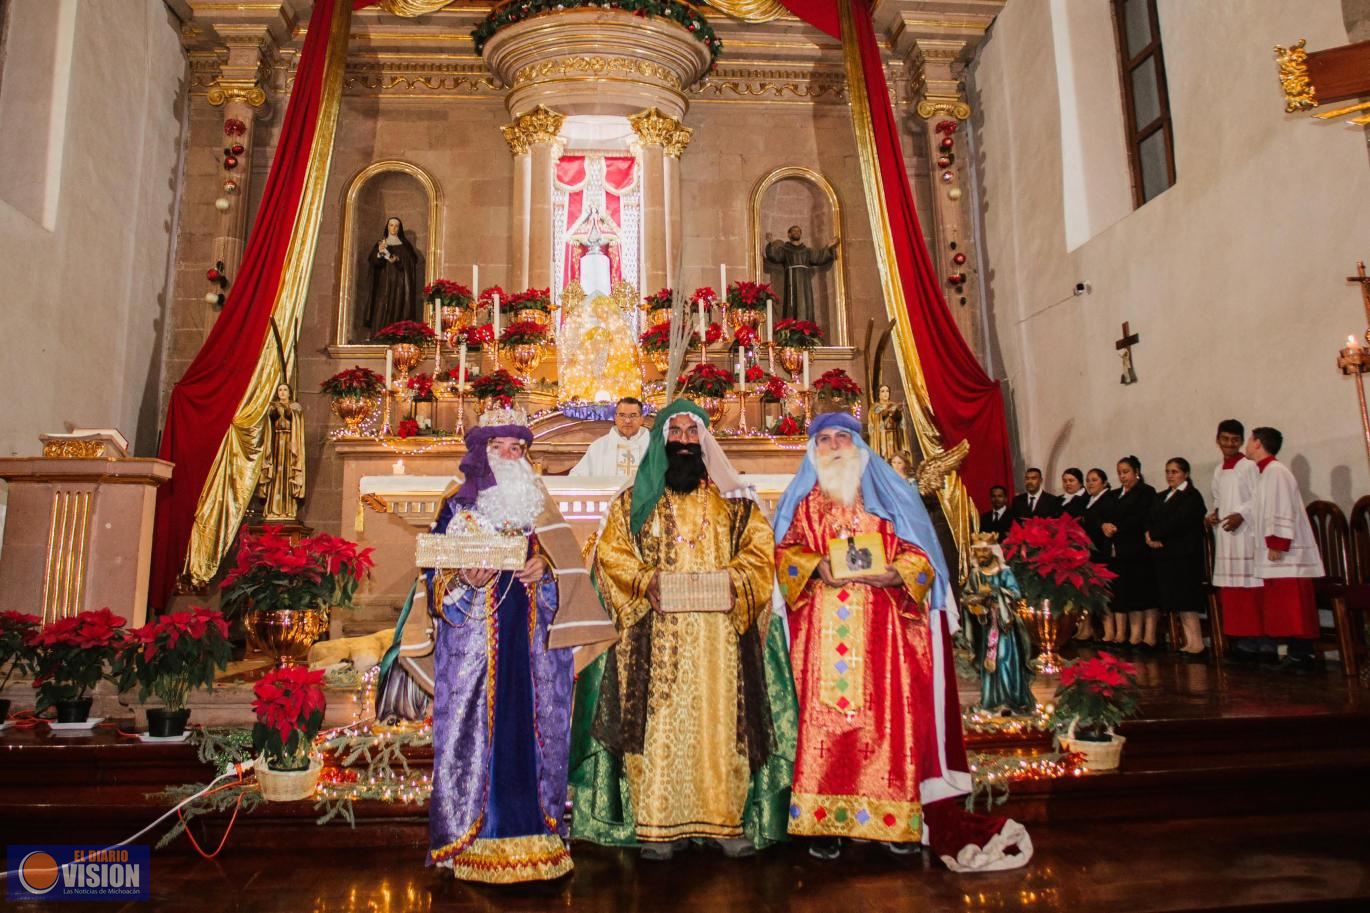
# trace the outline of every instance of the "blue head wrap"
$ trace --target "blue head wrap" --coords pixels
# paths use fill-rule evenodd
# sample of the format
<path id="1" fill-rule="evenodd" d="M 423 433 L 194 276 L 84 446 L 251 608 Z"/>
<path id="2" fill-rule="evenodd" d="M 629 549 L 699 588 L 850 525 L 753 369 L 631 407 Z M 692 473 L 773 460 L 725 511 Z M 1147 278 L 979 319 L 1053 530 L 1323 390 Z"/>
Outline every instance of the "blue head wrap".
<path id="1" fill-rule="evenodd" d="M 932 610 L 950 610 L 954 604 L 950 597 L 951 580 L 935 529 L 916 487 L 898 474 L 887 462 L 872 451 L 860 435 L 860 422 L 847 412 L 832 412 L 817 416 L 810 424 L 808 451 L 797 473 L 779 501 L 774 518 L 775 539 L 778 544 L 790 528 L 797 506 L 817 484 L 817 473 L 813 455 L 815 436 L 827 428 L 838 428 L 849 432 L 856 447 L 863 452 L 864 468 L 862 476 L 861 491 L 865 509 L 892 524 L 898 537 L 919 547 L 927 554 L 937 575 L 929 596 Z"/>

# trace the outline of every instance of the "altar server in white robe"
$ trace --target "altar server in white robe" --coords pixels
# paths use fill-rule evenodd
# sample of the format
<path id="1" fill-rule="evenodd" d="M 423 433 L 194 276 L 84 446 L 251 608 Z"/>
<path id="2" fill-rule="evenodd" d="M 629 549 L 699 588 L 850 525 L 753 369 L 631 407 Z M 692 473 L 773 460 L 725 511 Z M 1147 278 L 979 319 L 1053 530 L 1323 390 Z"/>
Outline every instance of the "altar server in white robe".
<path id="1" fill-rule="evenodd" d="M 1261 650 L 1261 580 L 1256 576 L 1255 563 L 1258 543 L 1256 529 L 1252 521 L 1255 497 L 1261 474 L 1255 463 L 1241 452 L 1246 437 L 1243 424 L 1235 419 L 1225 419 L 1218 425 L 1216 441 L 1223 461 L 1214 468 L 1211 492 L 1213 509 L 1205 521 L 1213 529 L 1215 543 L 1212 584 L 1217 588 L 1223 614 L 1223 631 L 1233 642 L 1233 659 L 1256 660 Z"/>
<path id="2" fill-rule="evenodd" d="M 1245 454 L 1255 462 L 1261 474 L 1256 494 L 1253 521 L 1258 542 L 1255 566 L 1257 576 L 1263 581 L 1261 618 L 1263 634 L 1288 645 L 1287 655 L 1280 665 L 1285 671 L 1304 672 L 1315 669 L 1314 645 L 1319 633 L 1319 621 L 1314 595 L 1313 580 L 1326 575 L 1297 481 L 1289 469 L 1275 459 L 1283 444 L 1282 434 L 1275 428 L 1260 427 L 1253 429 Z"/>
<path id="3" fill-rule="evenodd" d="M 650 437 L 648 430 L 643 427 L 643 404 L 637 398 L 627 397 L 617 401 L 614 418 L 614 427 L 605 435 L 592 443 L 584 456 L 570 471 L 570 476 L 617 477 L 629 482 L 634 478 L 639 464 L 646 451 Z"/>

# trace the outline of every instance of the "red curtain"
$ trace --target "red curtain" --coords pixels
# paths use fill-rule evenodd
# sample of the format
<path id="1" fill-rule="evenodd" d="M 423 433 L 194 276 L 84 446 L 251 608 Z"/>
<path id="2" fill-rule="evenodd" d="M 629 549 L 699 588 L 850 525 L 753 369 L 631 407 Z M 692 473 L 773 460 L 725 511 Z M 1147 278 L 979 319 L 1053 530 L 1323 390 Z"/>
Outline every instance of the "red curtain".
<path id="1" fill-rule="evenodd" d="M 311 177 L 309 164 L 317 126 L 336 3 L 319 0 L 314 5 L 275 155 L 240 265 L 222 311 L 191 365 L 171 392 L 159 456 L 175 464 L 173 478 L 159 490 L 155 523 L 153 560 L 149 596 L 153 608 L 166 606 L 185 560 L 202 488 L 252 379 L 263 346 L 269 342 L 270 325 L 304 187 Z M 354 9 L 370 5 L 376 0 L 357 0 Z"/>
<path id="2" fill-rule="evenodd" d="M 851 5 L 855 41 L 858 47 L 864 85 L 848 85 L 848 92 L 863 91 L 868 100 L 881 185 L 890 223 L 889 227 L 901 285 L 936 422 L 948 448 L 966 438 L 972 447 L 960 473 L 973 499 L 986 504 L 990 485 L 1003 484 L 1012 491 L 1012 469 L 1004 405 L 999 384 L 987 375 L 962 336 L 943 297 L 937 274 L 923 239 L 906 170 L 868 0 L 847 0 Z M 780 0 L 783 5 L 802 20 L 841 41 L 838 0 Z"/>
<path id="3" fill-rule="evenodd" d="M 604 156 L 605 211 L 601 215 L 613 225 L 613 234 L 606 239 L 607 253 L 611 262 L 611 282 L 616 283 L 623 279 L 621 249 L 622 219 L 622 194 L 635 183 L 636 159 L 630 156 Z M 555 167 L 555 181 L 558 188 L 567 192 L 567 206 L 562 232 L 569 231 L 581 218 L 585 205 L 585 187 L 589 177 L 590 160 L 585 155 L 570 155 L 560 157 Z M 588 249 L 584 244 L 569 240 L 564 244 L 563 284 L 580 280 L 579 259 Z"/>

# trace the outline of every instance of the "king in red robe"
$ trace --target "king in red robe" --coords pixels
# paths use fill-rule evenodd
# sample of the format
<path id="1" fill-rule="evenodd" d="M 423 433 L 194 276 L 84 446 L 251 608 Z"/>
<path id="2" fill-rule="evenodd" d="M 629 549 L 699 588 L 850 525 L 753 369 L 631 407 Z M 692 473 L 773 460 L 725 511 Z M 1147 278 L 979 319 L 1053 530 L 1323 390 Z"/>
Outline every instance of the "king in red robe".
<path id="1" fill-rule="evenodd" d="M 792 835 L 815 838 L 809 849 L 819 858 L 837 858 L 845 838 L 884 842 L 894 853 L 913 852 L 924 841 L 955 871 L 1013 868 L 1025 864 L 1033 851 L 1026 830 L 1011 820 L 967 815 L 958 799 L 972 788 L 961 728 L 950 640 L 957 618 L 946 567 L 931 522 L 917 492 L 859 437 L 860 424 L 847 413 L 829 413 L 812 422 L 807 458 L 776 509 L 777 577 L 788 608 L 792 660 L 801 715 L 788 829 Z"/>

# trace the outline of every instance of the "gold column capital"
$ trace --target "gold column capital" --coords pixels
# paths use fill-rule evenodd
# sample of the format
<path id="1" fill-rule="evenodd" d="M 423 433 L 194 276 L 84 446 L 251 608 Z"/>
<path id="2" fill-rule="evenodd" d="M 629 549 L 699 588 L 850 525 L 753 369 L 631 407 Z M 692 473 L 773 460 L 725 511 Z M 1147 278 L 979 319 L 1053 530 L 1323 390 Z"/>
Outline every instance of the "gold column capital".
<path id="1" fill-rule="evenodd" d="M 666 154 L 676 158 L 681 156 L 692 138 L 693 129 L 683 126 L 680 121 L 654 107 L 628 117 L 629 122 L 642 145 L 661 145 Z"/>
<path id="2" fill-rule="evenodd" d="M 234 101 L 242 102 L 253 108 L 260 108 L 267 102 L 266 93 L 255 80 L 220 79 L 206 92 L 206 100 L 211 106 L 219 107 Z"/>
<path id="3" fill-rule="evenodd" d="M 919 38 L 915 43 L 909 57 L 911 93 L 916 102 L 915 111 L 920 118 L 927 120 L 937 117 L 949 117 L 959 120 L 968 120 L 972 109 L 963 96 L 960 80 L 953 69 L 965 52 L 968 43 L 964 40 Z"/>
<path id="4" fill-rule="evenodd" d="M 532 110 L 516 117 L 514 121 L 500 128 L 514 156 L 526 154 L 534 144 L 555 141 L 565 120 L 565 116 L 539 104 Z"/>

